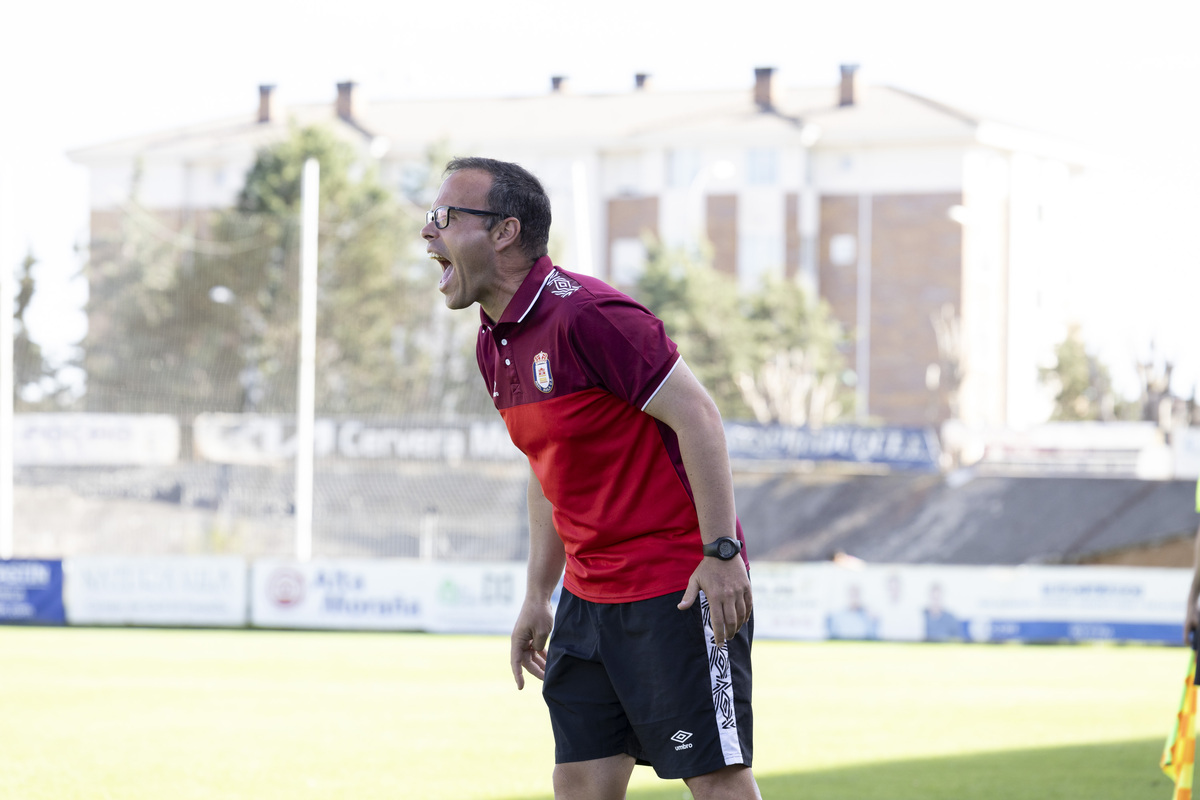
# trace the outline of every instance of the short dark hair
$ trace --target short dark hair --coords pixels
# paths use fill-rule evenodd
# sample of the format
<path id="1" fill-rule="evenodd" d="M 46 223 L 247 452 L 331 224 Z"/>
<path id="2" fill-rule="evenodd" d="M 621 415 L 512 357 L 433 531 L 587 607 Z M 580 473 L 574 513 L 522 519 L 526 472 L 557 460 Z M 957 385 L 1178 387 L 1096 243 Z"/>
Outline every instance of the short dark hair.
<path id="1" fill-rule="evenodd" d="M 460 157 L 450 161 L 445 170 L 446 175 L 465 170 L 478 170 L 491 174 L 493 182 L 487 196 L 488 209 L 500 213 L 504 217 L 488 217 L 485 224 L 489 230 L 503 218 L 514 217 L 521 222 L 520 248 L 525 254 L 535 259 L 547 254 L 551 215 L 550 201 L 541 183 L 536 176 L 518 164 L 481 157 Z"/>

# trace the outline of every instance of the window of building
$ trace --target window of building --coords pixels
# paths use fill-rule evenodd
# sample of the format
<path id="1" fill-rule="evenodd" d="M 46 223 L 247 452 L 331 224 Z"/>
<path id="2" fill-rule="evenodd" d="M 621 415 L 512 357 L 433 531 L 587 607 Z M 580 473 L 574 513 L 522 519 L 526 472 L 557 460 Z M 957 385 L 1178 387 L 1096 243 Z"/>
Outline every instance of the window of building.
<path id="1" fill-rule="evenodd" d="M 615 154 L 607 156 L 604 161 L 604 168 L 607 173 L 608 179 L 607 183 L 611 193 L 620 196 L 636 196 L 642 193 L 643 171 L 643 165 L 639 154 Z"/>
<path id="2" fill-rule="evenodd" d="M 846 234 L 838 234 L 831 236 L 829 243 L 829 259 L 834 266 L 847 266 L 857 263 L 857 240 L 854 235 Z"/>
<path id="3" fill-rule="evenodd" d="M 666 151 L 666 175 L 668 188 L 689 188 L 700 173 L 701 167 L 700 153 L 694 149 L 676 149 Z"/>
<path id="4" fill-rule="evenodd" d="M 778 180 L 778 151 L 773 148 L 751 148 L 747 153 L 747 183 L 752 186 L 766 186 L 775 185 Z"/>
<path id="5" fill-rule="evenodd" d="M 783 256 L 780 237 L 770 234 L 746 234 L 741 237 L 738 268 L 738 278 L 740 287 L 746 291 L 756 291 L 762 289 L 768 276 L 772 275 L 779 276 L 782 272 Z"/>
<path id="6" fill-rule="evenodd" d="M 647 258 L 646 248 L 641 239 L 629 237 L 614 239 L 611 246 L 610 276 L 613 284 L 626 287 L 635 285 L 645 269 Z"/>

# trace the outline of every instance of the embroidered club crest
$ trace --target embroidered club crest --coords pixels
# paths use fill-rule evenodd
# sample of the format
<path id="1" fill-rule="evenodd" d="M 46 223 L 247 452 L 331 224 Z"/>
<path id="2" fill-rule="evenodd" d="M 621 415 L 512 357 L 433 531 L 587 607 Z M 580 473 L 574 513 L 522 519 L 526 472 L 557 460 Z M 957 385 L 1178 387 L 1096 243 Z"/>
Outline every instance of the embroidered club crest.
<path id="1" fill-rule="evenodd" d="M 552 392 L 553 386 L 553 378 L 551 372 L 547 353 L 543 351 L 535 355 L 533 364 L 535 383 L 540 392 L 547 393 Z"/>

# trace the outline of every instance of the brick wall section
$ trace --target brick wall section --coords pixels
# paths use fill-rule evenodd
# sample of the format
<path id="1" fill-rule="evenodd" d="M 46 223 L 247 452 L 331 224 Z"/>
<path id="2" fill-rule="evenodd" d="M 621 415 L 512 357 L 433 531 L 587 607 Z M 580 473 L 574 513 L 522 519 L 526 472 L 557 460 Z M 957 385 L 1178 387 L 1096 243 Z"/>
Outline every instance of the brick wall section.
<path id="1" fill-rule="evenodd" d="M 940 360 L 931 316 L 947 303 L 961 312 L 962 288 L 962 227 L 947 216 L 948 208 L 961 202 L 960 194 L 880 195 L 873 202 L 871 394 L 871 413 L 898 424 L 924 424 L 943 421 L 946 410 L 925 386 L 927 366 Z"/>
<path id="2" fill-rule="evenodd" d="M 713 249 L 713 265 L 716 270 L 736 278 L 738 271 L 738 228 L 737 224 L 738 200 L 734 193 L 724 195 L 709 195 L 706 199 L 706 232 Z"/>
<path id="3" fill-rule="evenodd" d="M 607 246 L 605 254 L 604 277 L 611 280 L 612 272 L 611 257 L 614 240 L 625 238 L 641 239 L 647 234 L 659 236 L 659 201 L 657 197 L 622 197 L 610 199 L 607 204 L 608 224 Z"/>
<path id="4" fill-rule="evenodd" d="M 926 368 L 939 360 L 936 338 L 930 317 L 947 302 L 961 312 L 962 284 L 962 231 L 946 214 L 951 206 L 962 202 L 959 193 L 910 195 L 876 195 L 872 198 L 870 399 L 870 416 L 891 424 L 936 424 L 945 419 L 948 411 L 944 398 L 934 397 L 925 386 Z M 829 259 L 829 240 L 836 234 L 858 235 L 858 197 L 827 196 L 821 199 L 820 266 L 820 289 L 836 315 L 852 332 L 856 323 L 857 265 L 834 266 Z M 848 363 L 854 366 L 854 353 L 849 353 Z"/>
<path id="5" fill-rule="evenodd" d="M 821 297 L 829 303 L 834 315 L 852 334 L 857 323 L 857 308 L 856 304 L 857 282 L 856 265 L 852 263 L 845 265 L 834 265 L 830 258 L 830 241 L 834 236 L 845 234 L 857 236 L 858 224 L 858 198 L 854 196 L 822 196 L 819 201 L 818 262 L 818 284 Z M 845 354 L 848 369 L 856 369 L 854 348 L 851 344 Z"/>

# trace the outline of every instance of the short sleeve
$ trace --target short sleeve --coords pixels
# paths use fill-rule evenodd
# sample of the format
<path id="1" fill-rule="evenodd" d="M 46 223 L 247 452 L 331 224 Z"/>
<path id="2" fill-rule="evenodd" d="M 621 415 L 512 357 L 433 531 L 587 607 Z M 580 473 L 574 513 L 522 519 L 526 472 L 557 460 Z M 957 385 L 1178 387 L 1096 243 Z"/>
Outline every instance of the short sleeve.
<path id="1" fill-rule="evenodd" d="M 679 357 L 675 343 L 667 336 L 662 322 L 644 307 L 629 299 L 604 298 L 581 308 L 572 325 L 573 346 L 582 367 L 595 384 L 640 410 L 651 399 L 669 375 Z"/>

